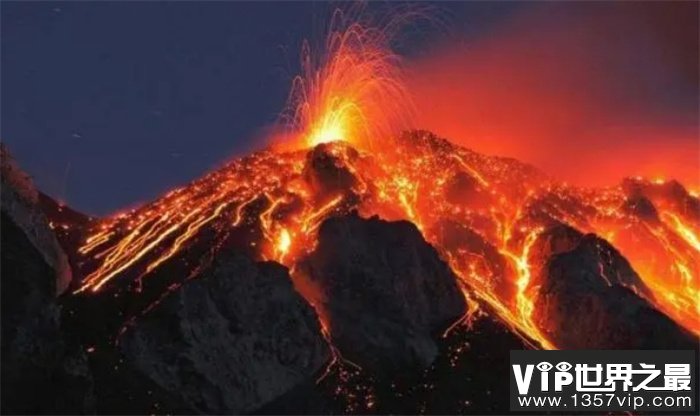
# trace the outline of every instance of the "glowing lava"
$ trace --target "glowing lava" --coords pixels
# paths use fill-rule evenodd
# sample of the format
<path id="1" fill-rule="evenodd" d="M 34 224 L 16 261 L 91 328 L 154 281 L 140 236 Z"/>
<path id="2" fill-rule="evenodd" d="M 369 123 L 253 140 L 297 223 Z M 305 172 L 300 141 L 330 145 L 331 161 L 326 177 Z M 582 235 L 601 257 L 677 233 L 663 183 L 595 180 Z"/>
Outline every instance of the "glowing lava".
<path id="1" fill-rule="evenodd" d="M 338 9 L 333 15 L 322 52 L 312 50 L 310 42 L 305 42 L 301 55 L 302 73 L 294 79 L 287 110 L 283 117 L 298 138 L 297 147 L 305 148 L 335 141 L 347 141 L 357 148 L 366 149 L 372 147 L 372 141 L 389 138 L 408 127 L 412 111 L 411 98 L 404 86 L 400 57 L 392 52 L 390 44 L 394 22 L 380 28 L 364 25 L 349 18 Z"/>
<path id="2" fill-rule="evenodd" d="M 302 74 L 294 80 L 286 118 L 294 132 L 294 150 L 265 150 L 231 162 L 222 168 L 143 207 L 94 224 L 78 253 L 83 257 L 84 278 L 77 292 L 94 293 L 121 279 L 141 281 L 155 275 L 181 253 L 202 243 L 213 254 L 230 235 L 245 236 L 246 249 L 259 259 L 275 260 L 294 270 L 296 262 L 314 248 L 317 227 L 328 217 L 357 210 L 364 216 L 378 215 L 389 220 L 405 219 L 414 222 L 456 273 L 471 307 L 464 323 L 478 311 L 494 314 L 536 347 L 555 348 L 532 321 L 535 298 L 530 250 L 542 230 L 554 223 L 565 223 L 584 232 L 594 232 L 610 240 L 629 260 L 653 294 L 652 304 L 689 329 L 700 334 L 699 223 L 695 211 L 698 199 L 677 189 L 671 197 L 656 196 L 656 187 L 665 186 L 640 179 L 639 187 L 650 190 L 650 203 L 662 211 L 658 220 L 622 209 L 637 197 L 622 186 L 604 189 L 586 189 L 558 184 L 531 167 L 511 159 L 484 156 L 424 132 L 396 134 L 407 128 L 412 108 L 403 84 L 397 56 L 391 52 L 387 31 L 346 22 L 342 13 L 335 13 L 323 55 L 315 55 L 307 43 L 302 52 Z M 308 149 L 318 145 L 317 160 L 309 157 Z M 447 221 L 466 230 L 442 227 Z M 682 206 L 672 200 L 679 195 L 686 200 Z"/>

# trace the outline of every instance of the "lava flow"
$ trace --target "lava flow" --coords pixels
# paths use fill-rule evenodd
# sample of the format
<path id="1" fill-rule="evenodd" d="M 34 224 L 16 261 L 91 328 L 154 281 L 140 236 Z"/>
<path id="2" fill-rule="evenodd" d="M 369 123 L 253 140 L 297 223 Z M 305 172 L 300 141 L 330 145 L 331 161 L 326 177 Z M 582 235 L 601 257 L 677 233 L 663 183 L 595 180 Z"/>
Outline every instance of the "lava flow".
<path id="1" fill-rule="evenodd" d="M 684 327 L 700 335 L 700 216 L 698 200 L 675 182 L 629 179 L 614 188 L 586 189 L 565 185 L 516 160 L 480 155 L 423 131 L 399 132 L 408 126 L 412 106 L 403 85 L 398 57 L 391 52 L 386 32 L 351 23 L 327 37 L 327 53 L 315 60 L 308 45 L 304 47 L 301 76 L 295 80 L 286 119 L 291 122 L 292 145 L 261 151 L 234 161 L 196 181 L 135 210 L 94 222 L 80 249 L 84 278 L 77 292 L 88 294 L 104 290 L 118 280 L 146 281 L 188 249 L 202 243 L 215 252 L 230 235 L 246 235 L 236 240 L 257 258 L 277 261 L 294 270 L 296 263 L 314 248 L 318 226 L 327 218 L 357 210 L 361 215 L 412 221 L 450 265 L 472 307 L 496 316 L 536 347 L 557 348 L 533 320 L 536 292 L 531 250 L 544 228 L 560 223 L 604 237 L 627 257 L 651 293 L 649 301 Z M 292 276 L 298 288 L 304 284 L 293 271 Z M 645 288 L 633 288 L 644 294 Z"/>

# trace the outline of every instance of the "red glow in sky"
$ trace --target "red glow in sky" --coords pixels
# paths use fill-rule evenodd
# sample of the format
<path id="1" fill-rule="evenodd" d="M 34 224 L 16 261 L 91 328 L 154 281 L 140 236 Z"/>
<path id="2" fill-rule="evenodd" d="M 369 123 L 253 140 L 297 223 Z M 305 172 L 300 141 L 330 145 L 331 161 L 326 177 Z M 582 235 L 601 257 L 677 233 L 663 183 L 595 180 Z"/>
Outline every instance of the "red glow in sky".
<path id="1" fill-rule="evenodd" d="M 534 164 L 552 175 L 576 184 L 597 186 L 617 183 L 623 176 L 638 175 L 678 179 L 692 189 L 700 187 L 700 144 L 698 122 L 698 21 L 697 4 L 671 8 L 658 4 L 632 8 L 628 5 L 607 3 L 596 7 L 559 9 L 554 5 L 520 14 L 479 38 L 448 43 L 415 63 L 409 89 L 414 94 L 419 111 L 417 125 L 478 151 L 515 157 Z"/>

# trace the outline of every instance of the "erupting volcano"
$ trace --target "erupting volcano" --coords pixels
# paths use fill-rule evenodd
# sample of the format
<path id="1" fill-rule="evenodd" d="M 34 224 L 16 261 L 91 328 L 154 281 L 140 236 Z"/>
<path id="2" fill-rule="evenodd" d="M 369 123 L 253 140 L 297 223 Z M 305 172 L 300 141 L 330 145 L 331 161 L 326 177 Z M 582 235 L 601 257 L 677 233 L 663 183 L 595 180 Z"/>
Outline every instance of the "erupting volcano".
<path id="1" fill-rule="evenodd" d="M 632 177 L 611 189 L 580 189 L 556 182 L 533 168 L 513 160 L 484 156 L 453 145 L 426 132 L 416 131 L 396 137 L 387 148 L 369 154 L 345 142 L 322 143 L 312 149 L 287 152 L 263 151 L 232 162 L 223 168 L 146 206 L 108 219 L 92 221 L 79 252 L 85 278 L 74 293 L 97 292 L 121 278 L 141 282 L 205 235 L 214 234 L 211 255 L 216 255 L 217 241 L 250 228 L 249 248 L 256 258 L 277 261 L 294 270 L 295 263 L 314 249 L 317 229 L 325 219 L 358 211 L 362 217 L 378 216 L 390 220 L 407 220 L 415 224 L 459 276 L 466 297 L 489 305 L 516 330 L 547 348 L 557 347 L 532 323 L 537 285 L 532 276 L 531 248 L 546 228 L 565 223 L 583 233 L 595 233 L 625 254 L 646 287 L 630 287 L 689 330 L 700 334 L 697 267 L 698 255 L 698 200 L 673 181 L 661 182 Z M 477 244 L 461 239 L 460 230 L 469 234 Z M 481 253 L 493 247 L 492 258 Z"/>
<path id="2" fill-rule="evenodd" d="M 337 12 L 320 56 L 308 43 L 302 50 L 302 74 L 294 80 L 288 106 L 281 117 L 283 133 L 268 148 L 232 161 L 205 176 L 140 207 L 105 218 L 88 218 L 43 198 L 43 208 L 71 264 L 73 277 L 63 303 L 70 316 L 67 326 L 81 332 L 79 343 L 94 357 L 109 356 L 117 369 L 124 360 L 113 357 L 113 349 L 142 358 L 153 346 L 143 339 L 151 314 L 162 314 L 174 300 L 185 306 L 195 285 L 206 285 L 220 259 L 235 253 L 246 258 L 230 279 L 254 269 L 261 278 L 274 280 L 273 262 L 286 266 L 293 286 L 315 313 L 318 323 L 308 323 L 311 332 L 319 331 L 330 354 L 315 371 L 313 379 L 350 403 L 345 410 L 372 412 L 387 396 L 378 390 L 399 390 L 391 380 L 392 368 L 407 365 L 433 369 L 429 377 L 438 378 L 441 356 L 448 354 L 452 369 L 461 355 L 469 355 L 467 337 L 479 338 L 478 327 L 486 322 L 500 329 L 483 332 L 515 335 L 507 341 L 533 348 L 627 348 L 692 347 L 700 333 L 700 201 L 677 181 L 631 177 L 610 188 L 587 188 L 569 185 L 518 160 L 481 154 L 410 125 L 415 109 L 404 83 L 400 57 L 390 50 L 396 23 L 380 29 L 352 20 Z M 390 354 L 382 360 L 391 341 L 353 345 L 352 313 L 351 301 L 382 303 L 398 295 L 404 296 L 376 321 L 405 322 L 447 340 L 447 348 L 417 336 L 410 341 L 413 354 Z M 261 403 L 209 405 L 186 397 L 167 408 L 218 412 L 255 410 Z M 176 390 L 166 378 L 149 380 L 167 392 L 162 401 Z M 614 324 L 614 336 L 598 329 Z M 380 292 L 387 287 L 405 292 Z M 339 281 L 344 276 L 357 282 Z"/>
<path id="3" fill-rule="evenodd" d="M 560 223 L 604 238 L 627 255 L 648 289 L 649 301 L 694 333 L 700 333 L 700 285 L 697 273 L 700 209 L 697 198 L 687 193 L 679 183 L 631 178 L 611 189 L 583 189 L 570 187 L 516 161 L 482 156 L 425 132 L 397 133 L 407 125 L 413 106 L 403 86 L 398 57 L 391 52 L 387 31 L 346 21 L 342 12 L 335 12 L 324 55 L 314 56 L 306 43 L 302 52 L 303 74 L 294 79 L 289 112 L 297 151 L 265 150 L 235 161 L 186 187 L 180 188 L 141 208 L 91 223 L 79 252 L 85 277 L 76 292 L 97 292 L 117 276 L 141 281 L 211 229 L 217 241 L 243 227 L 253 227 L 260 237 L 250 242 L 257 258 L 275 260 L 293 269 L 299 259 L 313 250 L 317 227 L 327 218 L 356 210 L 366 218 L 375 215 L 392 220 L 404 219 L 413 222 L 459 274 L 465 292 L 490 305 L 508 323 L 546 348 L 556 347 L 532 322 L 535 283 L 531 282 L 530 249 L 545 228 Z M 498 272 L 486 257 L 449 243 L 462 226 L 495 250 L 505 267 Z"/>

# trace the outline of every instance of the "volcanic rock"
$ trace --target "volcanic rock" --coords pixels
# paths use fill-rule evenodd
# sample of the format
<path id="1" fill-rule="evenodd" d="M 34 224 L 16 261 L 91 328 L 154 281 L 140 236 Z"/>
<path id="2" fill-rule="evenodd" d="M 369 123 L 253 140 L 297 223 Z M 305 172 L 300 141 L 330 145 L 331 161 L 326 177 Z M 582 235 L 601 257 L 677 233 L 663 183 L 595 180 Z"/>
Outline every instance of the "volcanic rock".
<path id="1" fill-rule="evenodd" d="M 561 226 L 550 229 L 541 235 L 533 250 L 532 262 L 543 261 L 542 267 L 536 269 L 535 280 L 539 288 L 536 299 L 534 319 L 538 325 L 560 349 L 662 349 L 697 348 L 698 339 L 652 306 L 647 300 L 651 294 L 628 262 L 617 250 L 604 240 L 592 234 L 582 235 L 570 227 Z"/>
<path id="2" fill-rule="evenodd" d="M 20 169 L 12 158 L 5 146 L 0 144 L 0 174 L 1 178 L 0 195 L 2 210 L 22 231 L 36 249 L 45 263 L 51 268 L 52 272 L 46 277 L 55 279 L 54 291 L 57 295 L 63 293 L 70 283 L 72 275 L 68 260 L 39 204 L 39 194 L 34 186 L 30 177 Z"/>
<path id="3" fill-rule="evenodd" d="M 52 226 L 54 232 L 58 241 L 67 257 L 73 273 L 73 284 L 78 283 L 76 278 L 80 275 L 80 266 L 83 260 L 84 260 L 80 254 L 79 249 L 85 242 L 89 235 L 86 233 L 89 229 L 95 219 L 55 200 L 46 194 L 39 192 L 38 198 L 39 206 Z"/>
<path id="4" fill-rule="evenodd" d="M 627 178 L 622 181 L 622 188 L 629 199 L 636 199 L 640 197 L 646 198 L 658 206 L 660 204 L 670 206 L 684 218 L 697 224 L 700 222 L 700 199 L 690 194 L 682 184 L 675 180 L 656 182 L 652 182 L 639 178 Z"/>
<path id="5" fill-rule="evenodd" d="M 482 235 L 463 224 L 448 220 L 444 220 L 436 223 L 431 230 L 431 235 L 435 236 L 434 242 L 445 251 L 452 253 L 460 253 L 459 258 L 452 259 L 459 264 L 463 261 L 467 264 L 479 268 L 479 273 L 488 279 L 493 288 L 504 298 L 509 299 L 513 297 L 515 289 L 511 282 L 512 277 L 515 272 L 504 257 L 495 246 L 486 240 Z"/>
<path id="6" fill-rule="evenodd" d="M 544 264 L 554 255 L 571 251 L 577 247 L 584 235 L 583 233 L 568 225 L 561 223 L 557 223 L 539 234 L 530 251 L 530 263 L 535 266 Z"/>
<path id="7" fill-rule="evenodd" d="M 304 178 L 308 182 L 318 195 L 324 196 L 330 194 L 345 193 L 350 191 L 353 186 L 357 183 L 357 179 L 351 170 L 347 166 L 343 156 L 352 160 L 358 157 L 357 151 L 350 147 L 339 143 L 325 143 L 318 145 L 307 154 L 303 173 Z"/>
<path id="8" fill-rule="evenodd" d="M 2 287 L 1 296 L 2 338 L 1 369 L 3 394 L 2 409 L 4 413 L 21 414 L 68 412 L 90 412 L 93 405 L 92 379 L 84 352 L 70 342 L 61 331 L 61 311 L 56 301 L 56 270 L 46 261 L 46 257 L 35 245 L 35 241 L 51 241 L 38 238 L 30 239 L 26 230 L 40 231 L 40 227 L 22 228 L 4 210 L 4 204 L 1 216 L 1 240 Z M 3 197 L 10 192 L 3 185 Z M 33 217 L 21 217 L 26 220 Z M 24 223 L 25 227 L 32 223 Z"/>
<path id="9" fill-rule="evenodd" d="M 468 206 L 473 209 L 487 207 L 491 201 L 491 197 L 486 190 L 475 177 L 463 171 L 459 171 L 451 177 L 445 188 L 445 197 L 447 201 L 453 204 L 458 204 Z"/>
<path id="10" fill-rule="evenodd" d="M 524 214 L 519 220 L 517 225 L 538 224 L 548 228 L 555 227 L 561 224 L 561 219 L 554 213 L 560 213 L 565 212 L 576 223 L 581 224 L 585 224 L 597 214 L 596 208 L 587 204 L 579 197 L 564 189 L 555 190 L 557 191 L 552 190 L 531 196 L 525 204 L 524 210 Z"/>
<path id="11" fill-rule="evenodd" d="M 71 270 L 66 256 L 39 205 L 39 195 L 30 178 L 15 163 L 4 146 L 0 145 L 1 201 L 1 221 L 2 307 L 2 361 L 3 411 L 7 413 L 27 413 L 69 411 L 89 411 L 92 407 L 92 380 L 83 351 L 71 342 L 61 331 L 61 310 L 55 297 L 63 292 L 71 281 Z"/>
<path id="12" fill-rule="evenodd" d="M 220 254 L 200 276 L 187 282 L 178 290 L 167 297 L 126 331 L 119 343 L 125 365 L 136 375 L 131 384 L 136 386 L 141 378 L 147 380 L 169 395 L 171 403 L 180 403 L 186 411 L 212 414 L 235 414 L 252 411 L 303 382 L 313 379 L 315 374 L 330 358 L 329 348 L 322 336 L 318 320 L 310 306 L 295 292 L 286 269 L 275 263 L 256 263 L 244 256 L 228 252 Z"/>
<path id="13" fill-rule="evenodd" d="M 406 368 L 399 372 L 390 374 L 371 373 L 342 363 L 332 367 L 328 375 L 318 382 L 299 386 L 255 413 L 263 415 L 354 414 L 416 414 L 418 408 L 423 414 L 507 414 L 509 403 L 502 398 L 507 396 L 509 385 L 502 380 L 509 378 L 510 365 L 506 358 L 510 351 L 531 348 L 496 317 L 480 314 L 467 325 L 459 325 L 435 340 L 440 353 L 428 369 Z"/>
<path id="14" fill-rule="evenodd" d="M 658 223 L 659 221 L 658 211 L 652 202 L 647 198 L 641 195 L 635 195 L 627 198 L 622 207 L 624 211 L 641 219 L 653 223 Z"/>
<path id="15" fill-rule="evenodd" d="M 340 349 L 344 357 L 364 367 L 379 371 L 411 367 L 426 367 L 436 357 L 437 347 L 431 335 L 465 312 L 465 301 L 457 285 L 457 278 L 439 257 L 435 249 L 427 243 L 414 225 L 406 221 L 388 222 L 375 217 L 364 219 L 353 213 L 347 216 L 328 219 L 320 227 L 316 249 L 298 265 L 304 280 L 300 290 L 311 300 L 329 327 L 333 344 Z"/>

